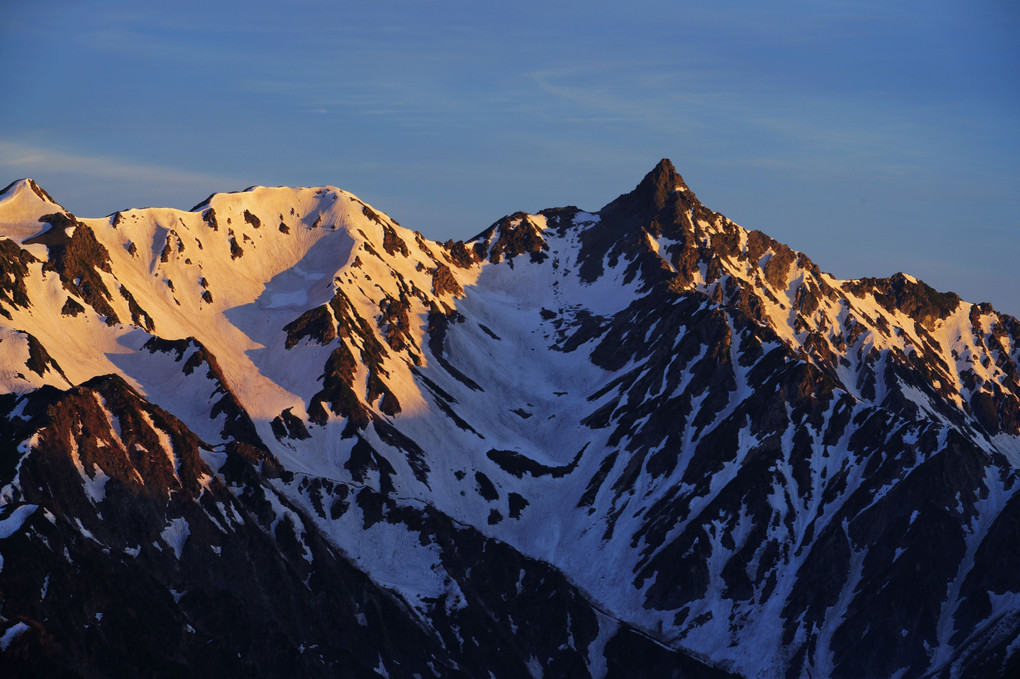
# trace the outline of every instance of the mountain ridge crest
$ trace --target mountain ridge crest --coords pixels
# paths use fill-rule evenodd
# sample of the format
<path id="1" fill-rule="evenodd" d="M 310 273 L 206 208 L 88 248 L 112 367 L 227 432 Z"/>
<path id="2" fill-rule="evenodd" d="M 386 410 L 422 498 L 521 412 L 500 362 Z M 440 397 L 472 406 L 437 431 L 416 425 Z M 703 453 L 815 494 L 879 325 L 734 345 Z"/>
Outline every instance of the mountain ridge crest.
<path id="1" fill-rule="evenodd" d="M 1 590 L 13 593 L 0 624 L 19 619 L 17 657 L 103 667 L 104 658 L 155 658 L 172 670 L 208 661 L 222 673 L 331 675 L 338 671 L 447 675 L 646 676 L 904 676 L 915 679 L 1016 670 L 1020 569 L 1003 568 L 1020 550 L 1020 321 L 907 276 L 841 281 L 765 233 L 747 230 L 701 204 L 666 158 L 629 191 L 592 213 L 569 207 L 508 215 L 469 241 L 434 242 L 336 187 L 262 187 L 214 195 L 191 211 L 147 207 L 93 220 L 55 211 L 26 180 L 12 189 L 65 237 L 37 240 L 38 218 L 0 242 L 0 514 Z M 132 586 L 117 591 L 104 576 L 86 583 L 65 562 L 97 564 Z M 86 592 L 83 618 L 58 614 L 77 587 Z M 144 624 L 124 624 L 123 611 L 159 611 Z M 414 646 L 391 645 L 385 629 L 403 629 Z M 243 633 L 223 633 L 224 614 L 242 621 Z"/>

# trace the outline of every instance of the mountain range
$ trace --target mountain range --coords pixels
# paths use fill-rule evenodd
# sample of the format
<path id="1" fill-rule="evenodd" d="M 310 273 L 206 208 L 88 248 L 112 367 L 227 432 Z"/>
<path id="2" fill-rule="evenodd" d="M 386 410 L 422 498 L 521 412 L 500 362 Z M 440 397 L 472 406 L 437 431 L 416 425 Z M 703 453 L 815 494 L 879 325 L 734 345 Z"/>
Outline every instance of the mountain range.
<path id="1" fill-rule="evenodd" d="M 213 195 L 190 211 L 148 208 L 88 220 L 71 214 L 30 178 L 0 191 L 0 670 L 5 676 L 158 677 L 738 677 L 1020 677 L 1020 321 L 903 275 L 842 281 L 822 271 L 805 255 L 704 207 L 667 159 L 633 189 L 592 213 L 570 206 L 504 217 L 469 241 L 434 242 L 339 188 L 255 188 Z"/>

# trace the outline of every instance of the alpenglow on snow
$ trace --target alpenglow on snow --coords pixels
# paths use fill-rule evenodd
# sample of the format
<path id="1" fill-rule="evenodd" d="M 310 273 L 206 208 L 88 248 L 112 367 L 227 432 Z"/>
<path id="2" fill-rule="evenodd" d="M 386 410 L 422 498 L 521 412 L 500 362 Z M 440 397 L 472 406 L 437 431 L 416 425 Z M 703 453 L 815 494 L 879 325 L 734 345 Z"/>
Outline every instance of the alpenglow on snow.
<path id="1" fill-rule="evenodd" d="M 632 190 L 592 213 L 571 206 L 506 216 L 469 241 L 434 242 L 339 188 L 260 188 L 214 195 L 190 211 L 143 208 L 90 220 L 70 214 L 31 179 L 0 191 L 0 674 L 5 676 L 484 677 L 999 677 L 1020 674 L 1020 373 L 1020 322 L 991 308 L 936 291 L 908 274 L 838 281 L 801 253 L 706 208 L 665 159 Z"/>

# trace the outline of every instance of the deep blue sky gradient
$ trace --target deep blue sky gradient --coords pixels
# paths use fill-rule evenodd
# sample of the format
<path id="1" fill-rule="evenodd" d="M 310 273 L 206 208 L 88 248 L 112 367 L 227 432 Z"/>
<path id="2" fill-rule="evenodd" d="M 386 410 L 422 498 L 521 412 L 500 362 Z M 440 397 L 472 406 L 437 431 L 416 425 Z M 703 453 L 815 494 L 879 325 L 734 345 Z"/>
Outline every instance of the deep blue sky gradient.
<path id="1" fill-rule="evenodd" d="M 592 211 L 633 187 L 661 157 L 669 157 L 706 205 L 809 254 L 823 269 L 843 278 L 910 272 L 937 287 L 1020 316 L 1020 7 L 1014 0 L 842 2 L 537 2 L 489 3 L 430 0 L 152 3 L 56 0 L 44 3 L 0 2 L 0 184 L 31 175 L 73 213 L 88 217 L 151 204 L 188 208 L 212 193 L 253 185 L 338 185 L 433 239 L 469 237 L 508 212 L 574 204 Z"/>

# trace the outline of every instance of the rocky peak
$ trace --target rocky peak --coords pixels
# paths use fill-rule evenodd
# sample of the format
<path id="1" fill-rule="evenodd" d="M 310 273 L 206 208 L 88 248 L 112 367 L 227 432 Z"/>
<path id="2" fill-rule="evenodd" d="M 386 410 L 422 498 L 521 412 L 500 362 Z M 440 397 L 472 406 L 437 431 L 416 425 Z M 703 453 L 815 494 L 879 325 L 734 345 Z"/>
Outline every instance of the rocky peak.
<path id="1" fill-rule="evenodd" d="M 582 278 L 589 283 L 600 275 L 602 260 L 607 253 L 617 255 L 642 249 L 647 234 L 655 237 L 664 234 L 675 240 L 686 241 L 685 235 L 693 232 L 692 215 L 713 216 L 701 204 L 668 159 L 662 159 L 642 180 L 634 190 L 615 199 L 599 211 L 600 221 L 582 235 Z"/>
<path id="2" fill-rule="evenodd" d="M 40 219 L 45 215 L 56 213 L 66 213 L 65 209 L 55 202 L 50 195 L 31 179 L 25 178 L 11 183 L 0 192 L 0 229 L 0 236 L 8 237 L 20 242 L 24 239 L 41 231 Z"/>
<path id="3" fill-rule="evenodd" d="M 686 193 L 690 190 L 669 159 L 662 159 L 643 179 L 630 195 L 650 203 L 661 209 L 677 192 Z"/>
<path id="4" fill-rule="evenodd" d="M 697 203 L 697 200 L 669 159 L 662 159 L 642 180 L 633 191 L 620 196 L 601 209 L 602 217 L 627 214 L 640 220 L 647 220 L 664 209 L 679 200 L 687 210 Z"/>
<path id="5" fill-rule="evenodd" d="M 23 191 L 30 191 L 36 195 L 41 201 L 57 205 L 55 200 L 31 178 L 23 178 L 13 182 L 5 187 L 0 193 L 0 201 L 13 197 L 19 194 Z"/>
<path id="6" fill-rule="evenodd" d="M 519 212 L 501 219 L 473 239 L 475 252 L 481 257 L 488 258 L 491 263 L 498 263 L 505 258 L 513 268 L 512 258 L 524 253 L 530 253 L 532 261 L 542 262 L 546 256 L 543 251 L 548 250 L 548 246 L 541 234 L 540 230 L 526 213 Z"/>

